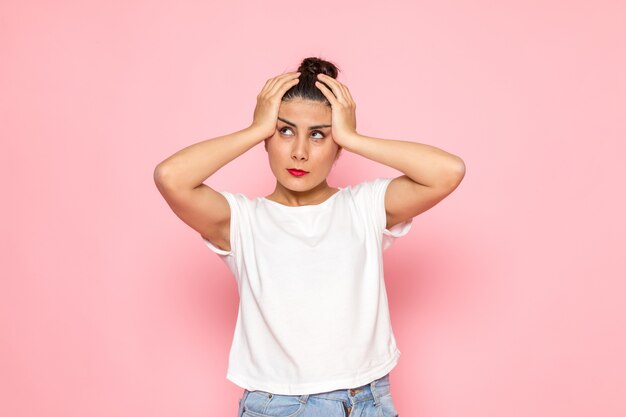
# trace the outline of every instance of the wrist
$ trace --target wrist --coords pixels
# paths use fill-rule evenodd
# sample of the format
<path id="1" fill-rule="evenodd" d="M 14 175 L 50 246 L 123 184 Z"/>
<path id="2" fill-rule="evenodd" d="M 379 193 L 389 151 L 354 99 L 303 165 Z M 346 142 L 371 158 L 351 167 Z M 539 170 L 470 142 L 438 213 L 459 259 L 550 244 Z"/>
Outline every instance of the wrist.
<path id="1" fill-rule="evenodd" d="M 272 136 L 275 131 L 275 127 L 270 129 L 253 123 L 244 130 L 255 136 L 260 142 Z"/>
<path id="2" fill-rule="evenodd" d="M 355 130 L 355 132 L 349 134 L 341 138 L 341 140 L 337 142 L 341 147 L 351 152 L 354 152 L 355 145 L 356 147 L 358 143 L 359 142 L 363 140 L 363 136 L 358 134 Z"/>

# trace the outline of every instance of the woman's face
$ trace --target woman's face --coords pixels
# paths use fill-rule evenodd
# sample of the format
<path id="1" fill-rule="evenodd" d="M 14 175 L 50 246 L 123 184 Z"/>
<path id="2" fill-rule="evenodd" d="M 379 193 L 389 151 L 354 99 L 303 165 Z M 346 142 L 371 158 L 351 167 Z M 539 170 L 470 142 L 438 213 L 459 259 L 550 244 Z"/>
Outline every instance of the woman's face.
<path id="1" fill-rule="evenodd" d="M 321 102 L 299 99 L 294 99 L 290 101 L 283 101 L 280 105 L 276 130 L 273 136 L 265 140 L 265 145 L 269 159 L 270 166 L 279 184 L 290 190 L 300 192 L 309 190 L 323 183 L 327 186 L 325 181 L 338 155 L 339 146 L 333 141 L 331 134 L 331 107 Z M 309 172 L 302 176 L 294 176 L 287 169 L 299 169 Z"/>

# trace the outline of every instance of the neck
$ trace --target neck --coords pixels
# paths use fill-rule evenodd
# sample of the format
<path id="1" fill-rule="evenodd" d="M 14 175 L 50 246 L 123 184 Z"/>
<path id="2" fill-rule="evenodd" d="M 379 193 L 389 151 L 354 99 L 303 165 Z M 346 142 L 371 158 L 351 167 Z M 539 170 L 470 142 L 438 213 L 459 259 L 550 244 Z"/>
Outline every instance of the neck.
<path id="1" fill-rule="evenodd" d="M 314 188 L 306 191 L 296 191 L 286 188 L 277 182 L 274 192 L 266 198 L 288 206 L 298 206 L 319 204 L 327 199 L 336 192 L 336 189 L 329 187 L 325 179 L 324 181 Z"/>

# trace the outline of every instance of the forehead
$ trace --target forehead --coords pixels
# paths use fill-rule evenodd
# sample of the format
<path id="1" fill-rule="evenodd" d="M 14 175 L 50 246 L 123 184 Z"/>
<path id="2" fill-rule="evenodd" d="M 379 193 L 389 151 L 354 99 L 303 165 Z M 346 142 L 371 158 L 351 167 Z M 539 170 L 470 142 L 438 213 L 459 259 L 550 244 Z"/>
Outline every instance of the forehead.
<path id="1" fill-rule="evenodd" d="M 331 108 L 323 103 L 317 101 L 297 99 L 294 99 L 289 101 L 282 101 L 279 110 L 279 116 L 296 124 L 305 126 L 319 124 L 330 124 L 331 120 Z"/>

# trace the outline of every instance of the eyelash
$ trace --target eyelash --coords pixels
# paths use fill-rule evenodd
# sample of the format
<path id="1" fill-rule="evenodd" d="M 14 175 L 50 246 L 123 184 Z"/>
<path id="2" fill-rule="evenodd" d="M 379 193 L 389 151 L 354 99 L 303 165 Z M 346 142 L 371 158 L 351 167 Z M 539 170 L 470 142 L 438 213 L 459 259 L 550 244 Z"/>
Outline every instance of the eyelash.
<path id="1" fill-rule="evenodd" d="M 322 137 L 314 138 L 313 139 L 317 140 L 321 140 L 325 138 L 325 135 L 320 131 L 315 130 L 311 132 L 312 134 L 317 133 L 321 135 L 322 135 Z M 285 134 L 283 132 L 285 129 L 292 130 L 290 127 L 285 127 L 287 126 L 280 128 L 279 131 L 281 134 Z"/>

